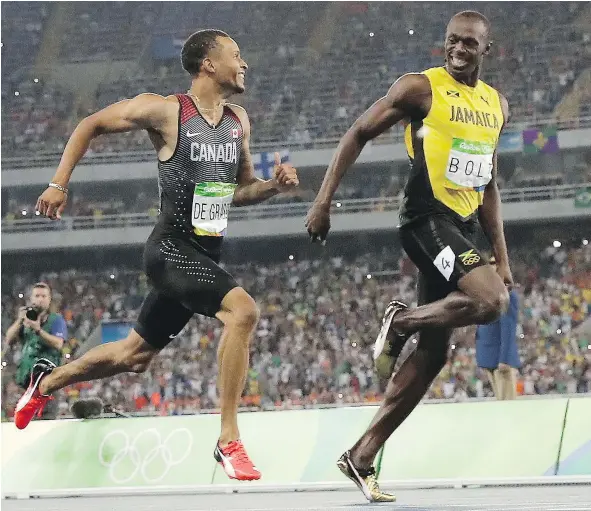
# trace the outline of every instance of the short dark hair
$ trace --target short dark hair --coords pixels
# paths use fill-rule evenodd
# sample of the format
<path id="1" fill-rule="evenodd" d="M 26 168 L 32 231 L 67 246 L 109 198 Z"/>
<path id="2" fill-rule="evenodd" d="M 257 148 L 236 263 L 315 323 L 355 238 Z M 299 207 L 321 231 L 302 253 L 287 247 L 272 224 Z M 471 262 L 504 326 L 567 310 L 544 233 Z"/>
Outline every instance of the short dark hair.
<path id="1" fill-rule="evenodd" d="M 40 288 L 48 290 L 51 295 L 52 293 L 51 287 L 47 284 L 48 283 L 43 282 L 38 282 L 34 284 L 32 289 Z"/>
<path id="2" fill-rule="evenodd" d="M 217 46 L 217 37 L 229 37 L 229 35 L 221 30 L 211 29 L 205 29 L 193 33 L 186 41 L 183 46 L 181 53 L 181 60 L 183 68 L 193 76 L 199 75 L 203 61 L 211 50 Z"/>
<path id="3" fill-rule="evenodd" d="M 480 21 L 486 27 L 487 36 L 490 35 L 491 30 L 491 26 L 490 22 L 486 16 L 479 12 L 470 10 L 466 10 L 458 13 L 453 16 L 452 19 L 457 18 L 464 18 L 469 19 L 475 21 Z"/>

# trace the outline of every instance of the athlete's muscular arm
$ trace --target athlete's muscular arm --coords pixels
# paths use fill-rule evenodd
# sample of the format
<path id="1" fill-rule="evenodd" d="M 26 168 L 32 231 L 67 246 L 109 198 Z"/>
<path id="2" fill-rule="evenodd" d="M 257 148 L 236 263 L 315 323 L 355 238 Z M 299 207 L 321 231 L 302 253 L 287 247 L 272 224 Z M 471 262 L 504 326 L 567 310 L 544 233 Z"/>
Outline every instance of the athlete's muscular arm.
<path id="1" fill-rule="evenodd" d="M 178 106 L 161 96 L 154 94 L 141 94 L 134 98 L 118 102 L 103 109 L 83 119 L 74 130 L 65 148 L 59 165 L 52 182 L 67 188 L 73 171 L 75 167 L 87 151 L 92 139 L 104 134 L 125 132 L 146 129 L 150 129 L 160 133 L 164 130 L 172 112 L 176 108 L 178 113 Z M 60 218 L 65 207 L 67 199 L 66 194 L 54 188 L 49 188 L 38 198 L 37 209 L 42 214 L 53 219 Z"/>
<path id="2" fill-rule="evenodd" d="M 242 108 L 235 105 L 231 105 L 232 109 L 240 119 L 243 130 L 243 138 L 237 178 L 238 185 L 235 190 L 232 204 L 235 206 L 244 206 L 256 204 L 264 201 L 273 196 L 297 186 L 299 183 L 296 171 L 290 164 L 281 164 L 278 153 L 275 156 L 275 165 L 272 179 L 267 181 L 259 179 L 255 175 L 254 166 L 252 162 L 249 145 L 250 141 L 250 123 L 246 111 Z"/>
<path id="3" fill-rule="evenodd" d="M 430 109 L 431 93 L 430 84 L 426 76 L 419 74 L 408 74 L 403 76 L 393 84 L 386 95 L 377 101 L 363 114 L 358 118 L 342 138 L 329 165 L 319 192 L 309 213 L 306 224 L 313 241 L 318 237 L 324 239 L 330 227 L 329 210 L 333 195 L 347 170 L 356 161 L 367 142 L 375 138 L 397 123 L 404 119 L 413 120 L 424 118 Z"/>
<path id="4" fill-rule="evenodd" d="M 483 203 L 479 208 L 479 221 L 492 247 L 497 264 L 497 271 L 509 288 L 513 285 L 513 281 L 509 265 L 508 253 L 504 234 L 501 210 L 501 200 L 496 178 L 497 176 L 497 153 L 496 149 L 493 158 L 492 178 L 485 189 L 483 199 Z M 504 119 L 504 127 L 506 124 L 509 116 L 508 101 L 501 95 L 499 95 Z"/>

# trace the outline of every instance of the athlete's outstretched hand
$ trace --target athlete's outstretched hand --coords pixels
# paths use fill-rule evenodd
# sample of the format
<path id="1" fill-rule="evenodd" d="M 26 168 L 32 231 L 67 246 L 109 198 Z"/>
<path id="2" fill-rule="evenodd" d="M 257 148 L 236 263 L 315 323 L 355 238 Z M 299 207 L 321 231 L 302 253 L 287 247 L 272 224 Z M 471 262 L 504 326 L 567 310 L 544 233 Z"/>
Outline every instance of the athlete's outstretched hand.
<path id="1" fill-rule="evenodd" d="M 330 206 L 326 206 L 315 202 L 310 209 L 308 213 L 305 225 L 306 225 L 308 233 L 313 243 L 319 239 L 323 245 L 326 243 L 326 238 L 331 226 L 330 219 Z"/>
<path id="2" fill-rule="evenodd" d="M 299 182 L 296 169 L 289 163 L 281 163 L 281 159 L 279 153 L 275 152 L 275 163 L 273 171 L 273 180 L 279 190 L 283 192 L 299 186 Z"/>
<path id="3" fill-rule="evenodd" d="M 60 219 L 67 203 L 67 194 L 53 187 L 48 187 L 38 199 L 36 206 L 36 210 L 40 212 L 40 214 L 53 220 Z"/>

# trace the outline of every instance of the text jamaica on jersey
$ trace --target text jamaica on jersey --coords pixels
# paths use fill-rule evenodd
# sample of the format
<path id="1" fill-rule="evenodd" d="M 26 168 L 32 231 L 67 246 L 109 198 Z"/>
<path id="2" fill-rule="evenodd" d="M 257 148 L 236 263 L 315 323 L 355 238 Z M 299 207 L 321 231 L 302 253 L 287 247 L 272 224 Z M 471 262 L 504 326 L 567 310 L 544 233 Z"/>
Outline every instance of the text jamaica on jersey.
<path id="1" fill-rule="evenodd" d="M 451 115 L 449 120 L 453 122 L 459 122 L 496 129 L 500 128 L 499 120 L 495 114 L 487 113 L 476 110 L 472 110 L 464 107 L 458 107 L 451 105 Z"/>

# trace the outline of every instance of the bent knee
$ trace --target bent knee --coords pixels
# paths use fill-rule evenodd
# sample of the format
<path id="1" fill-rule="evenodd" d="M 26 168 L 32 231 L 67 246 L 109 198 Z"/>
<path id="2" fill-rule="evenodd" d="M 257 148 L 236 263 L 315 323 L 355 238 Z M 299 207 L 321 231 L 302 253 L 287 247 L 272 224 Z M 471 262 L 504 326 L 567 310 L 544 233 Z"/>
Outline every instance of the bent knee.
<path id="1" fill-rule="evenodd" d="M 253 330 L 256 326 L 260 318 L 260 310 L 252 298 L 251 298 L 249 303 L 246 303 L 242 306 L 238 308 L 234 311 L 232 315 L 233 322 L 238 326 L 249 330 Z"/>
<path id="2" fill-rule="evenodd" d="M 249 330 L 254 330 L 260 318 L 260 311 L 256 303 L 252 297 L 241 288 L 237 288 L 230 292 L 233 296 L 229 296 L 223 301 L 227 302 L 222 313 L 218 317 L 226 324 L 231 324 L 237 327 Z"/>
<path id="3" fill-rule="evenodd" d="M 479 301 L 478 306 L 483 319 L 486 324 L 497 320 L 508 310 L 510 299 L 507 289 L 503 289 L 498 292 L 489 294 L 489 295 Z"/>

